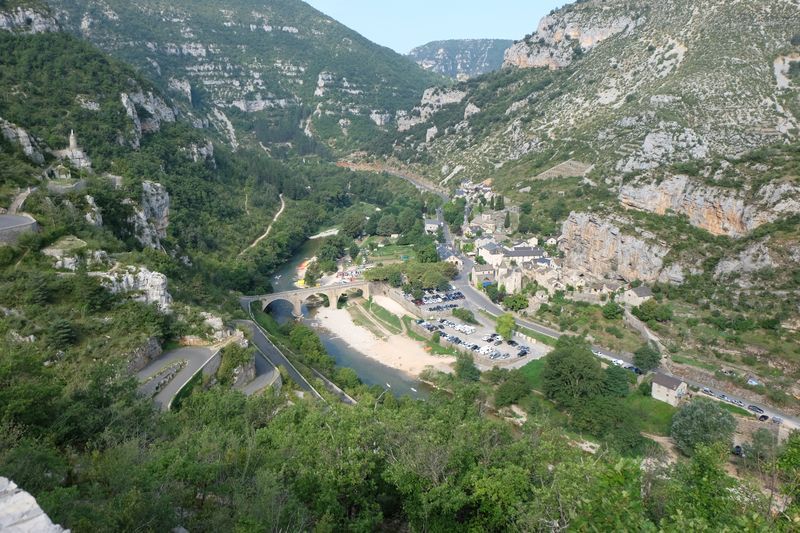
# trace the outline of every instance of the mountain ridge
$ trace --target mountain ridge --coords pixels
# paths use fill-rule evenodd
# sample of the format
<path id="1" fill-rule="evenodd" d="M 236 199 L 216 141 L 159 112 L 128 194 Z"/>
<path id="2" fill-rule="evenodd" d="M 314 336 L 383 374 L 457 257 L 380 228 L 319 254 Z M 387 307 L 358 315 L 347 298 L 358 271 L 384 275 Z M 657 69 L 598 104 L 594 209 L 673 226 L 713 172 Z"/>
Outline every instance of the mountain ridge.
<path id="1" fill-rule="evenodd" d="M 461 81 L 499 69 L 503 65 L 505 51 L 515 43 L 511 40 L 501 39 L 451 39 L 434 41 L 414 48 L 407 54 L 423 68 L 449 77 Z"/>

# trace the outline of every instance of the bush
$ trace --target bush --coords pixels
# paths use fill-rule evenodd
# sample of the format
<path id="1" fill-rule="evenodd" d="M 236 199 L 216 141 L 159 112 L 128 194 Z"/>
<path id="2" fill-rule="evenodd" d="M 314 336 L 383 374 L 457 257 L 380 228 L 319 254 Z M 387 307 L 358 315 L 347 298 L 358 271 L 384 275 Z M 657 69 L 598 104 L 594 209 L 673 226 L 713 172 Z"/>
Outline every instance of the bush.
<path id="1" fill-rule="evenodd" d="M 609 320 L 615 320 L 621 318 L 623 314 L 623 310 L 620 305 L 613 301 L 608 301 L 602 308 L 602 313 L 604 317 Z"/>
<path id="2" fill-rule="evenodd" d="M 510 371 L 507 379 L 497 389 L 495 393 L 495 406 L 499 408 L 516 403 L 531 392 L 531 388 L 524 374 L 518 370 Z"/>
<path id="3" fill-rule="evenodd" d="M 452 315 L 457 318 L 468 324 L 478 325 L 479 323 L 475 317 L 473 312 L 469 310 L 461 308 L 457 308 L 452 311 Z"/>
<path id="4" fill-rule="evenodd" d="M 674 416 L 671 429 L 671 434 L 678 448 L 687 455 L 691 456 L 699 445 L 707 445 L 722 444 L 729 447 L 736 426 L 736 422 L 733 416 L 715 402 L 704 398 L 697 398 L 690 403 L 682 406 Z"/>

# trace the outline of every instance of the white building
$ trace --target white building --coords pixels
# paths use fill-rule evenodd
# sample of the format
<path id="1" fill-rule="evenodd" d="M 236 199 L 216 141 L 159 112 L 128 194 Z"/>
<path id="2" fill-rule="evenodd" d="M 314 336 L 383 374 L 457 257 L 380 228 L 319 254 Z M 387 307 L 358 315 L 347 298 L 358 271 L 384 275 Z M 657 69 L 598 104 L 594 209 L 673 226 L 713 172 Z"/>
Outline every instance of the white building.
<path id="1" fill-rule="evenodd" d="M 434 235 L 438 233 L 439 229 L 442 227 L 442 223 L 437 219 L 424 219 L 425 233 Z"/>
<path id="2" fill-rule="evenodd" d="M 688 385 L 679 379 L 669 376 L 663 374 L 657 373 L 653 379 L 652 386 L 652 390 L 651 394 L 654 399 L 667 403 L 673 406 L 677 407 L 681 400 L 688 393 Z"/>

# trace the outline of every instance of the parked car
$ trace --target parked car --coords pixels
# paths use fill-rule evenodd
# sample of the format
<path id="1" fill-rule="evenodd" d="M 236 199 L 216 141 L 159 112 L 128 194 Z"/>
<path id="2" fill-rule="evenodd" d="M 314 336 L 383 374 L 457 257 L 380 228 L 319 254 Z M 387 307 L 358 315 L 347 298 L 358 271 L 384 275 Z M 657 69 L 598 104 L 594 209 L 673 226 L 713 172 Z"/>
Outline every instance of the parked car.
<path id="1" fill-rule="evenodd" d="M 503 341 L 501 340 L 497 340 L 494 342 L 494 346 L 499 346 L 503 344 Z"/>
<path id="2" fill-rule="evenodd" d="M 514 347 L 518 346 L 518 343 L 516 341 L 512 340 L 509 340 L 505 342 L 510 346 Z"/>
<path id="3" fill-rule="evenodd" d="M 758 420 L 761 422 L 765 422 L 769 420 L 771 418 L 767 415 L 765 414 L 758 416 Z"/>
<path id="4" fill-rule="evenodd" d="M 748 404 L 747 409 L 755 413 L 759 414 L 763 414 L 764 412 L 764 410 L 757 406 L 753 405 L 749 405 Z"/>
<path id="5" fill-rule="evenodd" d="M 744 457 L 743 447 L 739 445 L 735 445 L 732 449 L 732 454 L 737 456 Z"/>
<path id="6" fill-rule="evenodd" d="M 707 387 L 706 387 L 701 390 L 702 394 L 703 393 L 710 396 L 715 396 L 715 395 L 712 390 Z"/>
<path id="7" fill-rule="evenodd" d="M 777 416 L 773 416 L 772 421 L 776 424 L 782 424 L 783 420 L 782 418 Z"/>

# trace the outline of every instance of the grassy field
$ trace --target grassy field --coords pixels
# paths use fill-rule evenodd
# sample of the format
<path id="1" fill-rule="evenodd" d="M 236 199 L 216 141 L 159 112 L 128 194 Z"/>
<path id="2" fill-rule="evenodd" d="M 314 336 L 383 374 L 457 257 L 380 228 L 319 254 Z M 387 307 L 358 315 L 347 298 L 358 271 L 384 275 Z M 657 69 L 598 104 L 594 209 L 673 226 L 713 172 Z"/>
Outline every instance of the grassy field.
<path id="1" fill-rule="evenodd" d="M 369 319 L 364 314 L 364 312 L 361 307 L 355 306 L 348 306 L 347 310 L 356 325 L 364 328 L 368 330 L 377 337 L 382 339 L 387 336 Z"/>
<path id="2" fill-rule="evenodd" d="M 639 420 L 642 431 L 658 435 L 669 435 L 672 418 L 677 409 L 668 404 L 643 395 L 637 391 L 634 391 L 622 401 L 628 406 L 635 417 Z"/>
<path id="3" fill-rule="evenodd" d="M 400 318 L 381 306 L 373 302 L 367 302 L 364 307 L 388 329 L 394 333 L 401 333 L 403 329 Z"/>
<path id="4" fill-rule="evenodd" d="M 733 414 L 749 418 L 753 418 L 753 413 L 734 405 L 730 404 L 726 402 L 717 402 L 723 409 L 732 413 Z"/>

